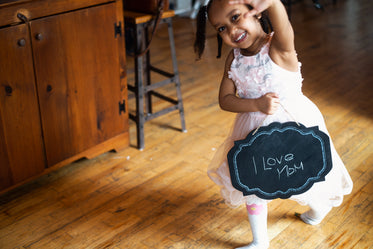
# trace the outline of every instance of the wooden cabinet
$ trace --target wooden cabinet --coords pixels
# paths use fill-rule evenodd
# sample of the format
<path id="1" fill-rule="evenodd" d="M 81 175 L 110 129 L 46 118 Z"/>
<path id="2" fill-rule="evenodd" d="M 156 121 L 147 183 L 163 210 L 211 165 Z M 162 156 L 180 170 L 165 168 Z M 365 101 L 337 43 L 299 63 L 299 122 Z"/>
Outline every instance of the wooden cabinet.
<path id="1" fill-rule="evenodd" d="M 44 172 L 46 168 L 64 165 L 83 157 L 90 158 L 109 150 L 127 147 L 129 142 L 128 131 L 127 94 L 122 7 L 122 1 L 69 0 L 39 1 L 12 1 L 7 4 L 0 5 L 0 16 L 4 13 L 0 19 L 0 75 L 0 191 Z"/>

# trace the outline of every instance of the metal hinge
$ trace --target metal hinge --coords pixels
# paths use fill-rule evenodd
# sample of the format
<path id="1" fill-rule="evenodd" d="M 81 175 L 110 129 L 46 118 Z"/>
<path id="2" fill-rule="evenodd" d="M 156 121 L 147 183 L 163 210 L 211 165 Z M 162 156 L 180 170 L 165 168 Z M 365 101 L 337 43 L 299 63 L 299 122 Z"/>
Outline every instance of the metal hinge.
<path id="1" fill-rule="evenodd" d="M 123 102 L 119 102 L 119 113 L 121 116 L 122 112 L 125 113 L 126 111 L 126 106 L 125 108 L 126 104 L 125 106 L 125 100 L 121 101 Z"/>
<path id="2" fill-rule="evenodd" d="M 116 38 L 118 34 L 121 38 L 122 34 L 122 29 L 121 22 L 118 23 L 120 24 L 115 23 L 114 25 L 115 37 Z"/>

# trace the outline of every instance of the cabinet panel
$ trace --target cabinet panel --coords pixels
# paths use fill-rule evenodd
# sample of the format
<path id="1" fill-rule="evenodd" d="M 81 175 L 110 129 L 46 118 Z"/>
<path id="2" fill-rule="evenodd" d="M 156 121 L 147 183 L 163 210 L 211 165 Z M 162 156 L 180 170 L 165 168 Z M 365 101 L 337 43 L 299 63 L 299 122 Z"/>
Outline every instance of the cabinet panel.
<path id="1" fill-rule="evenodd" d="M 120 76 L 121 71 L 119 60 L 119 44 L 114 32 L 114 25 L 117 19 L 116 14 L 116 6 L 113 2 L 108 4 L 54 16 L 44 18 L 30 22 L 34 55 L 35 70 L 37 83 L 48 166 L 51 166 L 67 158 L 84 151 L 93 146 L 127 131 L 128 127 L 127 114 L 119 114 L 119 102 L 123 101 L 124 96 Z"/>
<path id="2" fill-rule="evenodd" d="M 24 24 L 16 26 L 0 29 L 0 126 L 0 189 L 22 181 L 43 171 L 45 167 L 45 157 L 41 129 L 40 118 L 33 69 L 32 52 L 27 26 Z"/>

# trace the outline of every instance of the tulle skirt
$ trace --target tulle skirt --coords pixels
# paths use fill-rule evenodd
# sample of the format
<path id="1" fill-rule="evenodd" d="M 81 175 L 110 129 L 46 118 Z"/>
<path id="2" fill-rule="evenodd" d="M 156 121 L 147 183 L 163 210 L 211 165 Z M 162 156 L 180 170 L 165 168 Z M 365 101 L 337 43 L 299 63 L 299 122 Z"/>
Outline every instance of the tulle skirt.
<path id="1" fill-rule="evenodd" d="M 281 122 L 296 121 L 308 127 L 318 126 L 320 130 L 329 135 L 322 115 L 316 105 L 303 95 L 295 99 L 282 101 L 282 105 L 274 115 L 266 115 L 260 112 L 250 113 L 240 113 L 236 115 L 236 118 L 230 133 L 227 138 L 220 146 L 217 150 L 208 168 L 208 175 L 221 189 L 221 195 L 225 200 L 226 204 L 232 207 L 236 207 L 244 203 L 249 204 L 267 202 L 270 200 L 265 200 L 253 195 L 243 196 L 242 192 L 238 191 L 232 186 L 227 159 L 227 153 L 233 146 L 235 140 L 240 140 L 245 138 L 249 132 L 255 129 L 259 126 L 264 126 L 274 122 Z M 290 196 L 290 199 L 294 200 L 303 205 L 307 205 L 310 203 L 318 203 L 323 206 L 339 206 L 343 200 L 343 196 L 351 193 L 353 184 L 351 179 L 340 157 L 334 147 L 332 140 L 330 139 L 331 150 L 333 166 L 323 182 L 316 182 L 307 192 L 297 195 Z"/>

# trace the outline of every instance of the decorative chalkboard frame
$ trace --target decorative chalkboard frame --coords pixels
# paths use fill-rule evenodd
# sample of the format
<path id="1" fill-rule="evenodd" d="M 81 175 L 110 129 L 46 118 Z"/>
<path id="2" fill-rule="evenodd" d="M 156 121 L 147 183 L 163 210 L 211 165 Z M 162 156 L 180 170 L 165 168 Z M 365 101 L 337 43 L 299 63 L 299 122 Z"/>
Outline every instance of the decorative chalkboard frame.
<path id="1" fill-rule="evenodd" d="M 254 194 L 263 199 L 274 199 L 279 198 L 286 199 L 293 195 L 304 193 L 312 187 L 315 182 L 324 181 L 326 175 L 330 172 L 332 165 L 329 136 L 315 127 L 307 128 L 301 124 L 293 122 L 282 123 L 274 122 L 267 126 L 260 127 L 258 130 L 250 132 L 245 139 L 236 141 L 227 156 L 232 183 L 234 187 L 245 195 Z"/>

